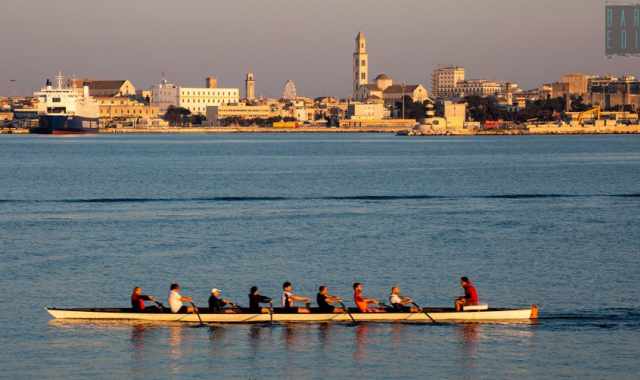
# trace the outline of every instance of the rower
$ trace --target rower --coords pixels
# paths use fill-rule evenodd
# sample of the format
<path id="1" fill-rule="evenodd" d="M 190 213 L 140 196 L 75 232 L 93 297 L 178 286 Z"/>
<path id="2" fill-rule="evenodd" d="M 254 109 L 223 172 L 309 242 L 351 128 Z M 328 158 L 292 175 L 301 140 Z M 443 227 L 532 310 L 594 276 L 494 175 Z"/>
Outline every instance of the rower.
<path id="1" fill-rule="evenodd" d="M 469 277 L 461 277 L 460 282 L 461 286 L 464 290 L 464 296 L 456 298 L 455 303 L 455 308 L 457 312 L 463 311 L 464 306 L 475 305 L 479 305 L 479 299 L 476 288 L 474 286 L 468 278 Z"/>
<path id="2" fill-rule="evenodd" d="M 180 284 L 174 283 L 170 285 L 170 290 L 168 298 L 168 303 L 172 313 L 193 313 L 195 309 L 191 306 L 183 306 L 183 302 L 192 302 L 192 297 L 184 296 L 180 295 Z"/>
<path id="3" fill-rule="evenodd" d="M 362 295 L 363 289 L 363 285 L 357 282 L 353 284 L 354 294 L 354 301 L 359 311 L 363 313 L 372 312 L 384 312 L 384 309 L 376 307 L 369 307 L 372 305 L 379 305 L 379 303 L 376 299 L 366 298 Z"/>
<path id="4" fill-rule="evenodd" d="M 156 298 L 152 296 L 147 295 L 143 295 L 141 287 L 134 287 L 131 296 L 131 303 L 133 311 L 137 312 L 141 312 L 145 310 L 145 301 L 150 301 L 155 302 Z"/>
<path id="5" fill-rule="evenodd" d="M 343 313 L 345 309 L 338 307 L 334 306 L 331 304 L 339 303 L 343 301 L 340 297 L 330 295 L 327 286 L 323 285 L 319 287 L 316 299 L 320 312 L 327 313 Z"/>
<path id="6" fill-rule="evenodd" d="M 225 309 L 225 306 L 230 306 L 234 308 L 235 304 L 229 300 L 221 298 L 221 290 L 215 288 L 211 289 L 211 294 L 208 301 L 209 308 L 209 312 L 214 313 L 226 312 L 230 312 L 230 309 Z"/>
<path id="7" fill-rule="evenodd" d="M 261 303 L 271 303 L 272 299 L 268 297 L 259 294 L 259 290 L 257 286 L 252 286 L 250 290 L 249 299 L 249 310 L 255 313 L 259 313 L 264 312 L 260 306 Z"/>
<path id="8" fill-rule="evenodd" d="M 409 297 L 402 296 L 400 293 L 400 289 L 397 285 L 391 288 L 391 292 L 389 297 L 389 301 L 392 311 L 399 312 L 416 312 L 419 310 L 415 307 L 411 306 L 413 304 L 413 300 Z"/>
<path id="9" fill-rule="evenodd" d="M 309 307 L 310 298 L 303 296 L 297 295 L 293 293 L 293 288 L 291 282 L 287 281 L 282 285 L 283 291 L 281 299 L 281 304 L 284 309 L 290 309 L 287 311 L 306 312 L 306 313 L 310 312 Z M 294 306 L 296 302 L 305 304 L 305 307 L 296 307 Z"/>

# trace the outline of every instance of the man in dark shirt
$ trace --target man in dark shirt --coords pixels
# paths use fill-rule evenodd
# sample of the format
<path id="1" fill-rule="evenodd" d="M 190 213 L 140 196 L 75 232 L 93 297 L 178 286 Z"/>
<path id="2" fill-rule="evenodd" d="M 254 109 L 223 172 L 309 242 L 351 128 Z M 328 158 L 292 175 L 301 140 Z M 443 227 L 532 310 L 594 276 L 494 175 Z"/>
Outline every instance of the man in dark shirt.
<path id="1" fill-rule="evenodd" d="M 250 289 L 249 300 L 249 311 L 256 313 L 260 313 L 263 311 L 259 304 L 271 303 L 272 299 L 268 297 L 259 294 L 258 286 L 254 286 Z"/>
<path id="2" fill-rule="evenodd" d="M 233 306 L 232 302 L 226 299 L 221 298 L 221 290 L 216 288 L 212 289 L 210 297 L 208 301 L 209 307 L 209 312 L 225 312 L 225 306 L 230 305 L 228 306 Z"/>
<path id="3" fill-rule="evenodd" d="M 132 309 L 137 312 L 142 312 L 145 308 L 145 301 L 155 301 L 156 299 L 152 296 L 142 294 L 142 289 L 139 287 L 135 287 L 131 295 L 131 301 Z"/>
<path id="4" fill-rule="evenodd" d="M 319 287 L 317 295 L 317 302 L 320 312 L 327 313 L 340 313 L 345 312 L 343 308 L 336 307 L 331 304 L 342 302 L 342 299 L 336 296 L 330 295 L 326 286 L 323 285 Z"/>

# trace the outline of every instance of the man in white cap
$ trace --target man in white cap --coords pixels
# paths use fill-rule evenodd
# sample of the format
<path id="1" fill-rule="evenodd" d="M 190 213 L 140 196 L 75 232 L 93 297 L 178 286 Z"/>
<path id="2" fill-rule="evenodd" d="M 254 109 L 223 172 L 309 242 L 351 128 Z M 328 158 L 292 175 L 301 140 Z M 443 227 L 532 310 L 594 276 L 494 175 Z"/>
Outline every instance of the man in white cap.
<path id="1" fill-rule="evenodd" d="M 235 305 L 229 300 L 221 298 L 221 290 L 215 288 L 211 289 L 211 294 L 208 301 L 209 308 L 209 312 L 223 312 L 226 305 L 233 306 Z"/>

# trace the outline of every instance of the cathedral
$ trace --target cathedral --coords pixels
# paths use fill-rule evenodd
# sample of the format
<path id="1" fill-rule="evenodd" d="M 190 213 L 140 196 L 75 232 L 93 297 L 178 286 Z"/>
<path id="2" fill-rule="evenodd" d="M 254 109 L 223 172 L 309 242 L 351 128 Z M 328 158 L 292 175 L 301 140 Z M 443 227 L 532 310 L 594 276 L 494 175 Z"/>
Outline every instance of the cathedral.
<path id="1" fill-rule="evenodd" d="M 385 74 L 381 74 L 376 77 L 374 84 L 369 84 L 368 71 L 368 56 L 365 36 L 361 31 L 356 38 L 356 45 L 354 53 L 353 68 L 353 99 L 357 101 L 367 102 L 380 101 L 388 105 L 392 105 L 402 100 L 403 96 L 409 96 L 415 102 L 423 102 L 428 99 L 428 93 L 425 87 L 420 84 L 394 84 L 392 78 Z"/>

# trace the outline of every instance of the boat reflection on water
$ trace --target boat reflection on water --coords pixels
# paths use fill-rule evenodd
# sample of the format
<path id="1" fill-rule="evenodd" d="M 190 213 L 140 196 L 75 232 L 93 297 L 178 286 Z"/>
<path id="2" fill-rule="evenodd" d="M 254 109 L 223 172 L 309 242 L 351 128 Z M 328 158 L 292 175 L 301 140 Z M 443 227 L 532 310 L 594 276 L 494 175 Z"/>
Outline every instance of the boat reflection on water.
<path id="1" fill-rule="evenodd" d="M 387 360 L 389 353 L 402 352 L 408 347 L 424 348 L 423 354 L 438 355 L 455 360 L 457 367 L 472 374 L 480 370 L 480 354 L 483 341 L 487 341 L 490 346 L 494 340 L 517 342 L 532 341 L 536 330 L 529 324 L 438 324 L 434 325 L 391 323 L 372 324 L 362 323 L 356 325 L 341 323 L 305 324 L 262 324 L 237 326 L 215 325 L 199 328 L 193 324 L 172 324 L 74 321 L 53 321 L 49 324 L 57 329 L 80 330 L 81 340 L 88 337 L 84 330 L 95 330 L 95 339 L 103 339 L 106 329 L 114 344 L 129 341 L 128 348 L 131 359 L 131 372 L 136 375 L 148 370 L 150 365 L 160 368 L 170 374 L 177 375 L 188 369 L 194 355 L 213 358 L 202 363 L 206 370 L 217 371 L 223 358 L 249 357 L 251 371 L 258 371 L 265 365 L 272 365 L 273 357 L 290 363 L 282 367 L 288 377 L 308 377 L 311 368 L 303 364 L 305 357 L 338 353 L 361 365 Z M 448 343 L 453 350 L 448 352 L 433 350 L 443 343 Z"/>
<path id="2" fill-rule="evenodd" d="M 478 324 L 465 324 L 463 325 L 457 326 L 456 332 L 458 336 L 461 347 L 461 368 L 471 369 L 476 367 L 476 360 L 481 331 L 481 326 Z"/>
<path id="3" fill-rule="evenodd" d="M 367 337 L 369 329 L 369 324 L 360 324 L 355 327 L 355 339 L 356 337 L 355 349 L 353 355 L 354 360 L 359 361 L 366 359 L 367 353 L 368 337 Z"/>
<path id="4" fill-rule="evenodd" d="M 168 330 L 169 335 L 167 341 L 170 355 L 172 358 L 179 359 L 182 355 L 181 345 L 182 341 L 182 328 L 179 326 L 170 326 Z"/>

